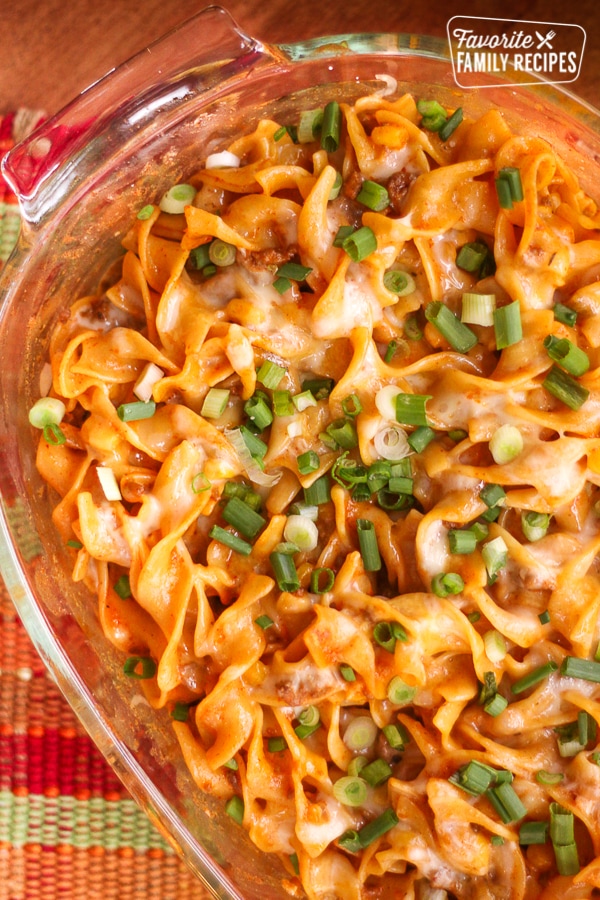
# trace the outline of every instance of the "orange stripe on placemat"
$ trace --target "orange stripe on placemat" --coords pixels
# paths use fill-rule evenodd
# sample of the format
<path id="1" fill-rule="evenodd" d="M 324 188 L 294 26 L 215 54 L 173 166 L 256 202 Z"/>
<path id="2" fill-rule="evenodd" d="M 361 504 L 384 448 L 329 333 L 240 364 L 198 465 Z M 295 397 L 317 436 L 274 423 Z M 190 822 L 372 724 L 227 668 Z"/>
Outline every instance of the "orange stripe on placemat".
<path id="1" fill-rule="evenodd" d="M 63 900 L 200 900 L 208 897 L 190 871 L 175 857 L 139 856 L 122 850 L 94 852 L 64 847 L 51 852 L 37 845 L 31 845 L 15 852 L 0 846 L 0 896 L 5 900 L 52 900 L 59 897 Z"/>

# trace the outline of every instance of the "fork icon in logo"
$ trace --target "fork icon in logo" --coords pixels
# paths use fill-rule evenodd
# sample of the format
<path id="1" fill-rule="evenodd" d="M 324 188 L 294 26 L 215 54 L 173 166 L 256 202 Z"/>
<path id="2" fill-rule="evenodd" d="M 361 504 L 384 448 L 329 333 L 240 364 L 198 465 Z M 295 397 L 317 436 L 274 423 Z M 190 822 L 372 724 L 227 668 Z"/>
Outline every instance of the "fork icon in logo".
<path id="1" fill-rule="evenodd" d="M 538 31 L 536 29 L 536 35 L 539 42 L 536 49 L 540 49 L 546 45 L 551 51 L 552 47 L 551 40 L 556 36 L 556 32 L 552 30 L 548 31 L 545 37 Z"/>

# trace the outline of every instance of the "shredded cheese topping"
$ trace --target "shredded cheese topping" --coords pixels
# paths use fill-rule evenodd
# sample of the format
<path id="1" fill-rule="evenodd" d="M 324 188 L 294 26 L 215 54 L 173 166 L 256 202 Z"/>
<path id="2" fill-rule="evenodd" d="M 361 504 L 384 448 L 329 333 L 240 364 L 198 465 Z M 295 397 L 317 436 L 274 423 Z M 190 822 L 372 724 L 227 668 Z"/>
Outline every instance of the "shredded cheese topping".
<path id="1" fill-rule="evenodd" d="M 65 402 L 66 416 L 39 444 L 37 466 L 58 497 L 53 519 L 62 539 L 75 546 L 73 577 L 90 585 L 106 637 L 122 651 L 152 706 L 171 709 L 182 755 L 202 791 L 220 796 L 260 849 L 282 857 L 289 892 L 315 898 L 488 898 L 579 897 L 600 887 L 599 621 L 600 601 L 600 343 L 596 299 L 600 294 L 600 211 L 546 141 L 513 133 L 496 110 L 442 135 L 412 96 L 393 97 L 387 89 L 340 106 L 341 136 L 337 149 L 323 150 L 318 136 L 298 144 L 290 127 L 265 119 L 189 178 L 194 198 L 179 214 L 146 207 L 125 238 L 121 277 L 104 295 L 80 298 L 54 328 L 50 349 L 54 396 Z M 493 325 L 461 322 L 462 294 L 492 295 Z M 350 723 L 367 715 L 378 734 L 366 747 L 343 741 Z M 364 802 L 353 806 L 334 785 L 348 775 L 359 780 Z M 200 412 L 214 387 L 224 404 L 208 417 Z M 572 840 L 552 824 L 560 817 L 574 826 Z M 548 335 L 561 341 L 559 359 L 550 354 Z M 109 474 L 116 491 L 106 493 L 98 474 Z M 378 203 L 361 202 L 368 181 Z"/>

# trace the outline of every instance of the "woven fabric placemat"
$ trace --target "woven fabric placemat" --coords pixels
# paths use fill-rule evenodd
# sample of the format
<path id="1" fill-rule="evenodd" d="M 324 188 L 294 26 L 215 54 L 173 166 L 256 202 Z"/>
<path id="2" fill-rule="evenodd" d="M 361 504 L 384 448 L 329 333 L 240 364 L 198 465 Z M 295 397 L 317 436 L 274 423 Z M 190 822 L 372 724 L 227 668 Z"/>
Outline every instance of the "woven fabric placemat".
<path id="1" fill-rule="evenodd" d="M 0 576 L 0 900 L 210 900 L 210 894 L 191 873 L 129 795 L 84 730 L 46 670 L 23 627 Z M 19 228 L 19 212 L 15 197 L 0 177 L 0 269 L 15 244 Z M 22 110 L 0 117 L 0 157 L 19 139 L 23 137 L 43 118 L 40 112 Z"/>

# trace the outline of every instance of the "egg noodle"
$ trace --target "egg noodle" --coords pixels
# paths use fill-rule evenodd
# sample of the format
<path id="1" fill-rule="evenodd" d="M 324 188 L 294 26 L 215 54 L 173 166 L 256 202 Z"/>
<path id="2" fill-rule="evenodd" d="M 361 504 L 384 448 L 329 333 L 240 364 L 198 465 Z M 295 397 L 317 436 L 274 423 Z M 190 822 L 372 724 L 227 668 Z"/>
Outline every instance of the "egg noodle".
<path id="1" fill-rule="evenodd" d="M 53 521 L 73 555 L 73 576 L 96 594 L 101 625 L 153 707 L 169 710 L 183 757 L 200 791 L 214 794 L 260 849 L 282 858 L 288 894 L 325 900 L 488 898 L 590 898 L 600 891 L 600 622 L 600 211 L 547 141 L 514 133 L 496 109 L 473 121 L 433 100 L 390 94 L 389 86 L 355 101 L 304 112 L 292 125 L 265 119 L 152 204 L 134 212 L 118 276 L 74 304 L 55 326 L 49 349 L 53 384 L 31 413 L 42 432 L 36 461 L 41 475 L 59 495 Z"/>

